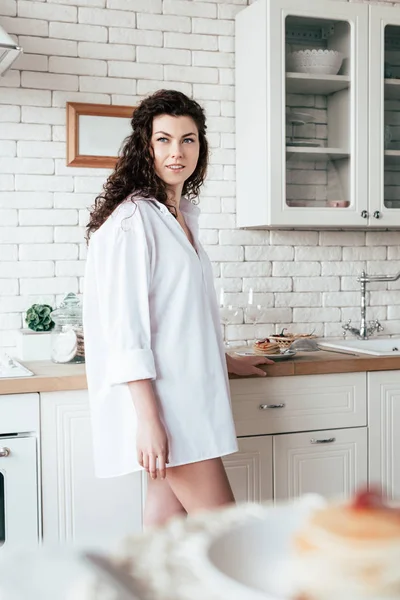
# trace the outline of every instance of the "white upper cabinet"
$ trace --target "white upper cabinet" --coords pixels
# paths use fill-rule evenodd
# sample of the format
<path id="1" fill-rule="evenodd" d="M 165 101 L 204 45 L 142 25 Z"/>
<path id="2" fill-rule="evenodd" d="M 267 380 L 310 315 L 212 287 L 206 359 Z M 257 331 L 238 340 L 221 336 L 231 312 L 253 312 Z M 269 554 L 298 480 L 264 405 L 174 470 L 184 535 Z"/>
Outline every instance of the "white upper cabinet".
<path id="1" fill-rule="evenodd" d="M 381 227 L 400 226 L 400 12 L 387 7 L 371 6 L 369 23 L 370 69 L 369 104 L 370 108 L 369 115 L 370 160 L 369 165 L 370 221 L 370 226 Z"/>
<path id="2" fill-rule="evenodd" d="M 397 160 L 394 150 L 383 150 L 385 123 L 395 125 L 392 105 L 385 102 L 386 96 L 395 94 L 395 79 L 384 85 L 384 66 L 390 55 L 393 77 L 396 71 L 392 50 L 383 50 L 395 36 L 395 21 L 400 22 L 400 14 L 393 9 L 357 3 L 334 2 L 330 0 L 259 0 L 236 16 L 236 108 L 237 158 L 237 226 L 242 227 L 380 227 L 400 224 L 400 212 L 393 207 L 393 162 L 400 159 L 400 140 Z M 382 22 L 391 23 L 386 34 Z M 392 127 L 392 144 L 395 140 L 396 128 Z"/>

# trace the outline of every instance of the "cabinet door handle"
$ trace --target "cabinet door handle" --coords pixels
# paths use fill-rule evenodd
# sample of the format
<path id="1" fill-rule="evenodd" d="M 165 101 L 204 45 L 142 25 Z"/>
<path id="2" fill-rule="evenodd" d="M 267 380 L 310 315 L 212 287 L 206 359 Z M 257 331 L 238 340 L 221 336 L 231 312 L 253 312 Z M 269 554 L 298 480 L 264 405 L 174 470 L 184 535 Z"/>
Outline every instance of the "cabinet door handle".
<path id="1" fill-rule="evenodd" d="M 380 211 L 376 211 L 373 213 L 373 217 L 377 219 L 380 219 L 381 218 L 381 214 Z"/>
<path id="2" fill-rule="evenodd" d="M 0 458 L 3 457 L 7 457 L 9 456 L 11 452 L 9 448 L 5 447 L 0 447 Z"/>
<path id="3" fill-rule="evenodd" d="M 361 213 L 361 217 L 365 219 L 369 217 L 369 214 L 367 210 L 363 210 Z"/>
<path id="4" fill-rule="evenodd" d="M 334 437 L 330 438 L 320 439 L 311 439 L 310 442 L 312 444 L 319 444 L 332 443 L 336 441 L 336 438 Z"/>
<path id="5" fill-rule="evenodd" d="M 261 410 L 274 409 L 278 408 L 282 408 L 286 405 L 283 403 L 281 404 L 263 404 L 259 405 L 259 409 Z"/>

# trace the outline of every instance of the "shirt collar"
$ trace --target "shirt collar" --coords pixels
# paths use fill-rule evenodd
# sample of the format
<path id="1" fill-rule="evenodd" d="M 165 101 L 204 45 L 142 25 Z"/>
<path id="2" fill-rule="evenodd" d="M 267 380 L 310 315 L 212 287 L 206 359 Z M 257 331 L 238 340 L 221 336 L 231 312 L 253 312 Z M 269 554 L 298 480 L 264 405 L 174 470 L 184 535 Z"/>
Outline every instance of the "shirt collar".
<path id="1" fill-rule="evenodd" d="M 180 207 L 181 211 L 185 213 L 192 214 L 197 217 L 200 213 L 200 210 L 198 206 L 194 204 L 189 200 L 186 197 L 182 196 L 181 199 L 180 203 Z"/>
<path id="2" fill-rule="evenodd" d="M 180 210 L 185 214 L 196 216 L 200 215 L 200 210 L 198 206 L 195 205 L 185 197 L 182 195 L 180 203 Z M 164 214 L 170 213 L 167 207 L 162 203 L 157 200 L 154 200 L 156 207 Z"/>

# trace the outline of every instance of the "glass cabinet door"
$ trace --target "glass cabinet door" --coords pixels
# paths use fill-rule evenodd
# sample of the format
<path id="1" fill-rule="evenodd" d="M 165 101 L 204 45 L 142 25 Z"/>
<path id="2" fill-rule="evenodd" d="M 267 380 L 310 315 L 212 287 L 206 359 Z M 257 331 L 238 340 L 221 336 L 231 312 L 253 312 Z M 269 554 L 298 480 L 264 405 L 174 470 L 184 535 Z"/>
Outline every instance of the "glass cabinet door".
<path id="1" fill-rule="evenodd" d="M 348 208 L 351 203 L 350 173 L 352 132 L 350 127 L 351 79 L 350 26 L 348 22 L 288 16 L 286 20 L 286 96 L 285 100 L 286 154 L 286 203 L 288 207 L 309 208 Z"/>
<path id="2" fill-rule="evenodd" d="M 369 117 L 370 141 L 369 173 L 370 191 L 370 226 L 375 227 L 400 226 L 400 17 L 398 11 L 377 5 L 370 8 L 370 113 Z"/>
<path id="3" fill-rule="evenodd" d="M 281 139 L 280 154 L 282 158 L 282 181 L 276 185 L 276 193 L 280 187 L 282 202 L 277 201 L 278 194 L 272 193 L 272 216 L 273 224 L 337 226 L 362 225 L 366 217 L 367 201 L 367 183 L 365 175 L 367 170 L 367 72 L 368 7 L 364 5 L 327 2 L 271 2 L 272 30 L 281 29 L 282 37 L 275 36 L 282 60 L 271 60 L 271 81 L 280 81 L 281 86 L 271 85 L 271 140 Z M 276 113 L 281 115 L 282 123 L 278 125 Z M 280 86 L 282 93 L 276 93 Z"/>

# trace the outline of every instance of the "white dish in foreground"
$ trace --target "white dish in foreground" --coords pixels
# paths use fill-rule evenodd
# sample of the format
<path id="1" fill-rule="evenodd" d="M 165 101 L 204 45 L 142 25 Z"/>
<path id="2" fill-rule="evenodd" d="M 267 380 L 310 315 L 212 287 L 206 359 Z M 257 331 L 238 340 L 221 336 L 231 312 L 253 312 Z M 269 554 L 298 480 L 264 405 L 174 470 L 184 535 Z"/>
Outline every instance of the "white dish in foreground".
<path id="1" fill-rule="evenodd" d="M 324 498 L 311 494 L 277 507 L 271 507 L 262 519 L 251 519 L 246 523 L 223 533 L 210 544 L 207 555 L 209 566 L 207 572 L 215 584 L 216 589 L 220 590 L 224 597 L 234 600 L 281 600 L 292 596 L 290 577 L 291 544 L 294 535 L 311 511 L 325 504 Z"/>
<path id="2" fill-rule="evenodd" d="M 236 351 L 235 353 L 240 356 L 256 356 L 265 357 L 270 359 L 274 361 L 280 361 L 289 359 L 293 357 L 296 353 L 295 351 L 291 351 L 289 350 L 283 353 L 279 354 L 269 354 L 265 353 L 265 354 L 256 353 L 252 350 L 245 350 L 241 351 Z"/>

